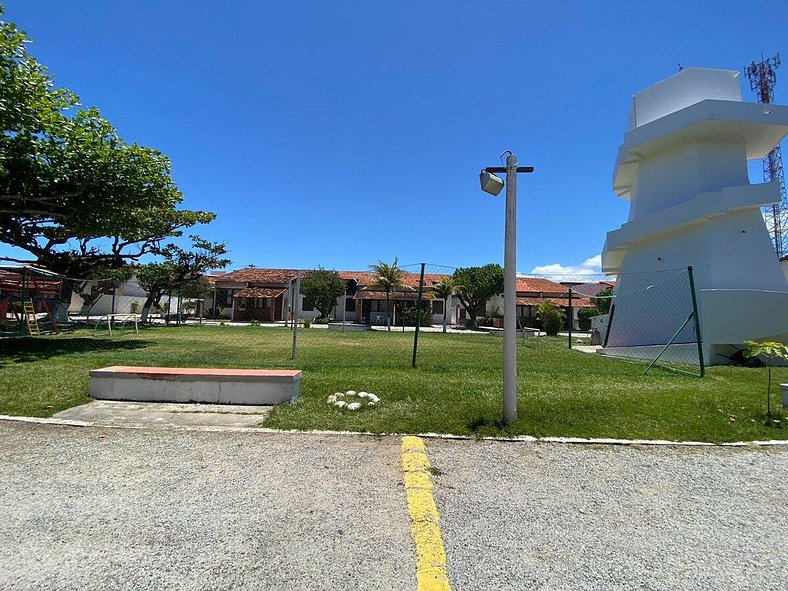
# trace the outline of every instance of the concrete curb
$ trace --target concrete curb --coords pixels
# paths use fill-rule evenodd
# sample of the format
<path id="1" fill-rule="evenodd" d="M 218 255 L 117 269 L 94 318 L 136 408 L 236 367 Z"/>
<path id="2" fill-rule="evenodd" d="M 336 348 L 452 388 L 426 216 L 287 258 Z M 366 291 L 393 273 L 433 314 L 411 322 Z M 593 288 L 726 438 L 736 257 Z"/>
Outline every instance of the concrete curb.
<path id="1" fill-rule="evenodd" d="M 432 433 L 417 433 L 416 436 L 429 439 L 507 442 L 516 443 L 550 443 L 572 445 L 658 446 L 689 447 L 788 447 L 788 440 L 763 440 L 716 443 L 696 441 L 636 440 L 604 438 L 541 437 L 527 436 L 501 437 L 476 437 L 464 435 Z M 192 426 L 180 426 L 131 423 L 118 425 L 61 419 L 5 415 L 0 415 L 0 422 L 12 422 L 79 427 L 114 429 L 188 431 L 205 432 L 272 433 L 336 436 L 393 436 L 400 437 L 410 435 L 406 433 L 383 433 L 344 431 L 318 430 L 276 429 L 262 427 Z"/>

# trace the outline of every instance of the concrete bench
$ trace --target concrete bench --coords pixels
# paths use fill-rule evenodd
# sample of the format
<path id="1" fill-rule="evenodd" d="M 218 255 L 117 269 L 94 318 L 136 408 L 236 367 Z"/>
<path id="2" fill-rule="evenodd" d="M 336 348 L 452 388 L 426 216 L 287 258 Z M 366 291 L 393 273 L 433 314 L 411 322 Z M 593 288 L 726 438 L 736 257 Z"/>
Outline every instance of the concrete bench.
<path id="1" fill-rule="evenodd" d="M 96 399 L 159 402 L 190 402 L 262 405 L 282 403 L 293 399 L 299 395 L 302 372 L 298 370 L 267 370 L 145 367 L 115 366 L 91 370 L 90 396 Z"/>

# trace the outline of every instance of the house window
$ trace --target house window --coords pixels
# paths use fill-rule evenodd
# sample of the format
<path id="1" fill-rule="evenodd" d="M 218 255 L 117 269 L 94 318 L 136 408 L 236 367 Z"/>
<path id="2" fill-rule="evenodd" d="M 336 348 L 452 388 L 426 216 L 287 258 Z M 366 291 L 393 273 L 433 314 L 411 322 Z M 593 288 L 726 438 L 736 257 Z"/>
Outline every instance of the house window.
<path id="1" fill-rule="evenodd" d="M 432 312 L 434 315 L 443 314 L 444 308 L 444 301 L 442 300 L 434 300 L 432 303 Z"/>
<path id="2" fill-rule="evenodd" d="M 314 311 L 314 306 L 310 301 L 305 298 L 303 298 L 301 307 L 302 311 L 306 312 L 310 312 Z"/>
<path id="3" fill-rule="evenodd" d="M 350 298 L 346 298 L 345 303 L 345 311 L 348 312 L 355 312 L 356 308 L 356 303 L 355 299 L 348 297 Z"/>
<path id="4" fill-rule="evenodd" d="M 247 302 L 245 297 L 240 297 L 242 298 L 238 298 L 239 306 L 238 304 L 239 309 L 243 310 L 246 309 Z"/>

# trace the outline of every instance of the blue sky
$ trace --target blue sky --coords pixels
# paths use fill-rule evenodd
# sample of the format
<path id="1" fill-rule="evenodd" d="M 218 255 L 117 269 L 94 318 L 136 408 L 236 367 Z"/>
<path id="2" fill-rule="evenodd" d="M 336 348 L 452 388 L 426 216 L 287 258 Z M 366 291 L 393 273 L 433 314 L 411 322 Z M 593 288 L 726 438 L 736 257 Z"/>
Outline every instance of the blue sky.
<path id="1" fill-rule="evenodd" d="M 174 178 L 185 196 L 183 207 L 217 212 L 218 220 L 199 229 L 201 236 L 227 242 L 234 268 L 244 266 L 362 269 L 379 260 L 464 266 L 503 261 L 503 196 L 493 198 L 479 191 L 477 171 L 485 165 L 500 165 L 499 154 L 509 148 L 537 171 L 519 178 L 518 272 L 592 268 L 607 232 L 626 221 L 627 203 L 612 194 L 610 178 L 616 151 L 622 140 L 631 95 L 687 66 L 739 69 L 762 54 L 788 53 L 788 2 L 462 2 L 259 2 L 6 0 L 6 20 L 14 21 L 36 41 L 31 52 L 55 74 L 57 83 L 76 91 L 85 105 L 97 105 L 125 139 L 159 149 L 171 157 Z M 777 102 L 788 98 L 788 63 L 778 70 Z M 745 85 L 745 100 L 755 100 Z"/>

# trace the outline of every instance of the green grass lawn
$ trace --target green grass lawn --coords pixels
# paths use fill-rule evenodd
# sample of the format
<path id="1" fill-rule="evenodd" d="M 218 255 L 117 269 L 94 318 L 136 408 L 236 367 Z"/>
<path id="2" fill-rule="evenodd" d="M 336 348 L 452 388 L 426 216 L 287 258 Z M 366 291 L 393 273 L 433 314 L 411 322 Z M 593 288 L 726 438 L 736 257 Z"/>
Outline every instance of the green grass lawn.
<path id="1" fill-rule="evenodd" d="M 788 438 L 788 429 L 764 426 L 766 368 L 711 367 L 703 379 L 656 368 L 643 377 L 644 364 L 567 350 L 565 337 L 518 342 L 519 421 L 505 429 L 500 427 L 502 338 L 490 335 L 420 334 L 418 369 L 410 368 L 413 333 L 337 333 L 319 329 L 299 330 L 297 360 L 290 361 L 291 332 L 281 329 L 252 327 L 209 326 L 172 328 L 158 327 L 117 333 L 111 338 L 91 330 L 31 338 L 0 339 L 0 414 L 49 416 L 58 411 L 88 401 L 89 369 L 112 365 L 278 368 L 303 368 L 302 395 L 292 404 L 278 406 L 264 424 L 273 428 L 346 430 L 380 432 L 435 432 L 459 434 L 600 437 L 717 441 Z M 383 399 L 379 407 L 355 413 L 339 410 L 326 404 L 327 395 L 348 389 L 372 391 Z M 788 368 L 774 369 L 774 383 L 788 380 Z M 781 408 L 775 386 L 772 407 Z"/>

